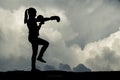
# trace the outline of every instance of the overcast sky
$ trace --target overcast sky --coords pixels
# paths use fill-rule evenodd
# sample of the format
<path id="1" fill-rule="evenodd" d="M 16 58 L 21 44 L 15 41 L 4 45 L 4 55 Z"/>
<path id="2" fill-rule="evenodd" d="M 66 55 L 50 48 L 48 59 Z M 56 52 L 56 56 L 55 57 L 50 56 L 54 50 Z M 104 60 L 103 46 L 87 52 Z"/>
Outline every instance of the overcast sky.
<path id="1" fill-rule="evenodd" d="M 28 31 L 27 26 L 23 23 L 24 21 L 24 12 L 27 8 L 32 7 L 36 8 L 38 13 L 36 14 L 38 15 L 40 14 L 44 16 L 49 17 L 55 15 L 56 15 L 60 16 L 61 20 L 60 24 L 55 21 L 50 21 L 45 23 L 42 28 L 40 32 L 40 37 L 49 41 L 50 45 L 45 54 L 44 57 L 47 62 L 47 64 L 42 64 L 44 63 L 37 62 L 37 66 L 39 67 L 43 67 L 43 65 L 52 65 L 56 67 L 61 63 L 66 64 L 68 64 L 71 68 L 75 67 L 79 64 L 83 64 L 89 68 L 93 71 L 109 71 L 120 70 L 120 33 L 119 29 L 120 25 L 120 1 L 118 0 L 0 0 L 0 71 L 15 70 L 30 70 L 30 61 L 32 53 L 31 46 L 27 39 L 28 35 Z"/>

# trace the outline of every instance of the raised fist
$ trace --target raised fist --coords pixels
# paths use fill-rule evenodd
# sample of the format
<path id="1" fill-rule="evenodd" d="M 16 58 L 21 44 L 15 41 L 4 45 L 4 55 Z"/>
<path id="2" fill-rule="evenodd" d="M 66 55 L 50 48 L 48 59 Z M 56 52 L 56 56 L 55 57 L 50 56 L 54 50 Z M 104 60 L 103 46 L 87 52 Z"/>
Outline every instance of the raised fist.
<path id="1" fill-rule="evenodd" d="M 57 20 L 55 21 L 60 22 L 60 17 L 58 16 L 51 16 L 51 20 Z"/>
<path id="2" fill-rule="evenodd" d="M 37 20 L 38 22 L 43 21 L 44 17 L 42 15 L 38 15 L 37 18 Z"/>

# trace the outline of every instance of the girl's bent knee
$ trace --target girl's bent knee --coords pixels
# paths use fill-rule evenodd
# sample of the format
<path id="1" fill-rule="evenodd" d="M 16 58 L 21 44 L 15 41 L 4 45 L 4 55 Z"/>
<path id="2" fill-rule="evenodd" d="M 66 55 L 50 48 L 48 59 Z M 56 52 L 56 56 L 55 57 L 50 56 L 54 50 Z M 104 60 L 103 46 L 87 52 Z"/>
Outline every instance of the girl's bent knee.
<path id="1" fill-rule="evenodd" d="M 49 46 L 49 42 L 46 41 L 46 45 Z"/>

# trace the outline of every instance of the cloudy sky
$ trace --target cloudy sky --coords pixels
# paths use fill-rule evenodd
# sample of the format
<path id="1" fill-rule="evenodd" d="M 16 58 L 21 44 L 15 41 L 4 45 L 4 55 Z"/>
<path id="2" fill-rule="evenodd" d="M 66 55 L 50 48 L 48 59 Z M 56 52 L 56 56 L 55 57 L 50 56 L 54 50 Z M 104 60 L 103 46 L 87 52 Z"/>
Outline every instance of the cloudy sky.
<path id="1" fill-rule="evenodd" d="M 31 45 L 28 41 L 27 36 L 28 38 L 28 31 L 27 26 L 23 23 L 24 21 L 24 13 L 27 8 L 32 7 L 36 8 L 38 13 L 36 14 L 38 15 L 40 14 L 44 16 L 49 17 L 55 15 L 60 16 L 61 20 L 60 24 L 55 21 L 50 21 L 45 23 L 40 31 L 40 37 L 49 41 L 50 45 L 46 52 L 45 53 L 44 57 L 47 62 L 46 64 L 41 63 L 37 61 L 37 67 L 43 68 L 46 65 L 51 65 L 55 67 L 59 67 L 59 64 L 66 64 L 73 68 L 80 64 L 84 64 L 87 67 L 93 71 L 115 71 L 120 70 L 120 30 L 119 32 L 120 24 L 120 1 L 118 0 L 0 0 L 0 71 L 17 70 L 30 70 L 32 50 L 31 49 Z"/>

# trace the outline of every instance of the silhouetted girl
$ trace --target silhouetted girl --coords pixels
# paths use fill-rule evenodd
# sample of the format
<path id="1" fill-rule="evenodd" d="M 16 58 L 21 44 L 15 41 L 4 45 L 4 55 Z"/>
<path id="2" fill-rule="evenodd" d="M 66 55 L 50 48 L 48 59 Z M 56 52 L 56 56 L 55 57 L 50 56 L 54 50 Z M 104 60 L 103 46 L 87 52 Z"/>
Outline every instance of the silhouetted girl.
<path id="1" fill-rule="evenodd" d="M 26 9 L 25 14 L 24 23 L 26 24 L 27 22 L 27 26 L 29 31 L 28 39 L 31 44 L 32 44 L 32 48 L 33 52 L 31 60 L 32 60 L 32 71 L 33 71 L 37 70 L 35 66 L 37 53 L 38 53 L 38 45 L 43 45 L 37 59 L 38 60 L 44 63 L 46 63 L 46 61 L 42 58 L 44 53 L 47 48 L 49 44 L 49 42 L 40 38 L 38 38 L 39 34 L 39 30 L 42 24 L 44 24 L 45 21 L 52 20 L 57 20 L 58 23 L 60 20 L 61 19 L 57 16 L 53 16 L 49 18 L 45 18 L 41 15 L 38 16 L 36 20 L 35 16 L 36 18 L 36 14 L 37 12 L 35 8 L 28 8 L 30 9 Z M 38 26 L 37 23 L 37 22 L 40 22 Z"/>

